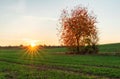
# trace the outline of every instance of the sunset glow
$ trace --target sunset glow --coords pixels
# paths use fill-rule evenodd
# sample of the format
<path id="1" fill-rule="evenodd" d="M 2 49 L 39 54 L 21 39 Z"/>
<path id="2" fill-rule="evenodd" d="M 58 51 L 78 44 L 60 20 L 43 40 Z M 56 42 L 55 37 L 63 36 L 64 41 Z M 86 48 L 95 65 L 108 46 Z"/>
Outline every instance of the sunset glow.
<path id="1" fill-rule="evenodd" d="M 38 40 L 26 39 L 27 40 L 23 40 L 29 45 L 25 47 L 25 54 L 24 52 L 25 55 L 30 57 L 31 58 L 38 56 L 39 54 L 40 47 L 39 46 Z"/>
<path id="2" fill-rule="evenodd" d="M 25 54 L 31 58 L 35 57 L 39 55 L 39 49 L 40 51 L 39 46 L 36 46 L 33 42 L 32 45 L 31 45 L 27 47 L 26 46 L 25 53 Z"/>
<path id="3" fill-rule="evenodd" d="M 31 42 L 30 46 L 33 47 L 35 47 L 37 45 L 33 42 Z"/>
<path id="4" fill-rule="evenodd" d="M 36 45 L 34 44 L 26 43 L 26 39 L 40 40 L 40 44 L 45 45 L 43 44 L 50 45 L 61 45 L 59 41 L 58 30 L 55 29 L 60 27 L 57 26 L 60 26 L 59 23 L 60 14 L 63 8 L 64 9 L 65 8 L 69 10 L 70 8 L 71 10 L 73 6 L 76 6 L 80 4 L 84 6 L 86 6 L 91 10 L 94 12 L 97 17 L 97 22 L 96 27 L 98 28 L 99 32 L 99 38 L 100 36 L 99 43 L 102 44 L 109 43 L 113 43 L 120 42 L 120 30 L 119 32 L 120 26 L 119 28 L 120 24 L 120 9 L 118 9 L 120 2 L 119 0 L 112 0 L 108 1 L 102 0 L 61 0 L 58 1 L 58 0 L 51 1 L 53 0 L 17 0 L 1 0 L 0 3 L 0 46 L 18 46 L 22 44 L 23 45 L 30 45 L 34 47 Z M 106 6 L 107 4 L 107 8 Z M 24 40 L 25 38 L 25 42 Z"/>

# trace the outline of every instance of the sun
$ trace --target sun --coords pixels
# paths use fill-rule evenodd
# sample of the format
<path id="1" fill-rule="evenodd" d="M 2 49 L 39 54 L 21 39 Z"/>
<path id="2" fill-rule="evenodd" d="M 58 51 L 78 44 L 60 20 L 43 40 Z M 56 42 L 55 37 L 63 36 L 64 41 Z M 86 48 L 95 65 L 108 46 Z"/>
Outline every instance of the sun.
<path id="1" fill-rule="evenodd" d="M 24 56 L 29 57 L 31 59 L 36 58 L 34 57 L 39 57 L 42 49 L 44 48 L 38 44 L 40 44 L 39 41 L 35 40 L 28 40 L 27 43 L 28 43 L 27 47 L 26 45 L 24 49 L 25 51 Z"/>
<path id="2" fill-rule="evenodd" d="M 26 47 L 25 50 L 26 52 L 25 53 L 30 56 L 33 57 L 39 54 L 39 48 L 40 48 L 37 44 L 36 42 L 32 41 L 28 44 L 30 45 Z"/>
<path id="3" fill-rule="evenodd" d="M 31 47 L 35 47 L 36 46 L 35 42 L 31 42 L 30 45 Z"/>

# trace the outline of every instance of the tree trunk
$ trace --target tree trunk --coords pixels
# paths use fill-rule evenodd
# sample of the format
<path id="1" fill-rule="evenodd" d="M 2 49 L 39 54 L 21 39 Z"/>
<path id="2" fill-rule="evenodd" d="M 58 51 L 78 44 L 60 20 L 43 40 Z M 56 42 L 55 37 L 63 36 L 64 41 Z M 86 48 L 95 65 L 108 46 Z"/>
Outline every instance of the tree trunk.
<path id="1" fill-rule="evenodd" d="M 77 40 L 77 48 L 76 46 L 77 51 L 76 54 L 79 54 L 80 53 L 79 44 L 79 38 L 75 39 Z"/>

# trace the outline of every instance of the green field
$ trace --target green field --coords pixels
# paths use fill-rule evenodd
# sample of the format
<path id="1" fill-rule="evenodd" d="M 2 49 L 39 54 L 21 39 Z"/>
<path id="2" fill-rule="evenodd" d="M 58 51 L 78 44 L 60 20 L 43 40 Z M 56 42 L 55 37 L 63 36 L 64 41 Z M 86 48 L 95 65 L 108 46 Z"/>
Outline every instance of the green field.
<path id="1" fill-rule="evenodd" d="M 120 79 L 120 56 L 114 55 L 114 53 L 120 53 L 120 44 L 111 44 L 109 45 L 101 45 L 99 46 L 100 50 L 100 55 L 67 55 L 63 53 L 68 50 L 64 49 L 66 48 L 55 48 L 41 49 L 37 55 L 30 55 L 25 53 L 25 50 L 17 49 L 0 49 L 0 79 Z M 102 54 L 106 53 L 110 53 L 110 55 L 101 55 L 102 52 Z"/>

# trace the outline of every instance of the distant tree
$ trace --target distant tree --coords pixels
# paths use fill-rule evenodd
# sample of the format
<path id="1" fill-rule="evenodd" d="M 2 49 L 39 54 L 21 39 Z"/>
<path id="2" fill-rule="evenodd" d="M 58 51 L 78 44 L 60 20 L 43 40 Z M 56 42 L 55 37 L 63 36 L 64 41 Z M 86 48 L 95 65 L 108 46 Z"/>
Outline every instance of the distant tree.
<path id="1" fill-rule="evenodd" d="M 60 33 L 61 39 L 60 39 L 63 45 L 68 47 L 71 51 L 77 54 L 97 53 L 98 51 L 97 45 L 98 39 L 98 35 L 97 31 L 98 33 L 95 23 L 96 23 L 96 19 L 95 15 L 92 14 L 94 13 L 89 13 L 87 8 L 85 7 L 78 6 L 76 7 L 69 12 L 68 10 L 63 10 L 60 18 L 60 25 L 61 23 Z"/>
<path id="2" fill-rule="evenodd" d="M 23 47 L 22 43 L 20 46 L 19 44 L 19 47 Z"/>

